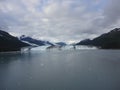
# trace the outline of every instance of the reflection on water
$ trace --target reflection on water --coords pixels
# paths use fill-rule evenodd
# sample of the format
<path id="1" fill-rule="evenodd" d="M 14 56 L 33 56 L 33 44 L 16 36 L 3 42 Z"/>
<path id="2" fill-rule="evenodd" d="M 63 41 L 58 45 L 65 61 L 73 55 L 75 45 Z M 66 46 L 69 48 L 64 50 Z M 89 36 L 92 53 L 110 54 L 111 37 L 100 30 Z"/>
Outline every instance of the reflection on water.
<path id="1" fill-rule="evenodd" d="M 0 54 L 0 90 L 120 90 L 120 54 L 119 56 L 120 51 L 108 50 L 109 51 L 103 50 L 67 50 L 65 51 L 46 51 L 42 52 L 38 51 L 33 51 L 29 53 L 24 53 L 4 54 Z"/>

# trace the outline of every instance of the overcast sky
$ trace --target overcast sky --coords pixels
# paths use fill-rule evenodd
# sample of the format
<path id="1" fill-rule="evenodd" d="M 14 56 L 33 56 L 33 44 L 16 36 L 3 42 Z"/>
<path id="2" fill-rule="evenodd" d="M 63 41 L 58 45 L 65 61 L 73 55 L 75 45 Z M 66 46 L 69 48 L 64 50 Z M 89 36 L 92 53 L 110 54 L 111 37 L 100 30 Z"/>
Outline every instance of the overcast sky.
<path id="1" fill-rule="evenodd" d="M 79 41 L 86 38 L 92 38 L 97 36 L 114 28 L 119 27 L 120 21 L 120 0 L 0 0 L 0 28 L 11 33 L 12 34 L 16 36 L 19 36 L 23 34 L 26 35 L 39 39 L 53 41 L 63 41 L 70 42 Z"/>

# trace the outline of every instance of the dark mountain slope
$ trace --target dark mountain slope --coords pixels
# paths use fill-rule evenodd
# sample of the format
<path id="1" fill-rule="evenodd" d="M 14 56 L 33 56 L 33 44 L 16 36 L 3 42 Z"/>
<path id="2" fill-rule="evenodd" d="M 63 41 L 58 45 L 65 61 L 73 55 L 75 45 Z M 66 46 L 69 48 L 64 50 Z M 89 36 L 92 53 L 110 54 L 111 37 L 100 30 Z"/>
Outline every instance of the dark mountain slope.
<path id="1" fill-rule="evenodd" d="M 86 39 L 88 40 L 84 40 L 76 44 L 77 45 L 89 45 L 96 46 L 103 49 L 120 49 L 120 28 L 115 28 L 115 29 L 107 33 L 100 35 L 102 36 L 97 37 L 92 40 Z"/>
<path id="2" fill-rule="evenodd" d="M 30 45 L 25 43 L 23 42 L 22 42 L 17 38 L 4 31 L 0 30 L 0 52 L 14 51 L 20 51 L 22 47 L 25 47 Z"/>

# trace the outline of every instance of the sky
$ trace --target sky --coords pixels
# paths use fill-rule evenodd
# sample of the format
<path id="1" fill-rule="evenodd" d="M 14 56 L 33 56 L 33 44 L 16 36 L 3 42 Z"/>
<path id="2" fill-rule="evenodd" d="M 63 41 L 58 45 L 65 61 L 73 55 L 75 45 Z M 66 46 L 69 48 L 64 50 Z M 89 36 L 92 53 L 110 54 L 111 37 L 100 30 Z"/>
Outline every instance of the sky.
<path id="1" fill-rule="evenodd" d="M 8 32 L 13 35 L 18 37 L 22 35 L 30 36 L 34 38 L 42 40 L 46 40 L 54 42 L 64 41 L 65 42 L 77 42 L 84 39 L 89 38 L 93 38 L 103 33 L 105 33 L 115 28 L 119 28 L 120 20 L 120 0 L 0 0 L 0 29 L 1 29 Z"/>

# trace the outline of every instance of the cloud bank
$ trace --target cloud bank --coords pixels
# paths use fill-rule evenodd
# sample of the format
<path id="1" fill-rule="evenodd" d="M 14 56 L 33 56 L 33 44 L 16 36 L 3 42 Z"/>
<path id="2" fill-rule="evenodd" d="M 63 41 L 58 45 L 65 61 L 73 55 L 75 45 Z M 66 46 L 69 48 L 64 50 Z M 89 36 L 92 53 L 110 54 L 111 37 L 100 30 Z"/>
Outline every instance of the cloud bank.
<path id="1" fill-rule="evenodd" d="M 0 0 L 0 28 L 9 32 L 14 35 L 19 36 L 23 34 L 31 36 L 38 39 L 54 41 L 66 41 L 68 42 L 79 41 L 86 38 L 91 38 L 95 37 L 100 34 L 106 32 L 110 29 L 114 28 L 115 27 L 119 27 L 120 19 L 120 0 Z"/>

